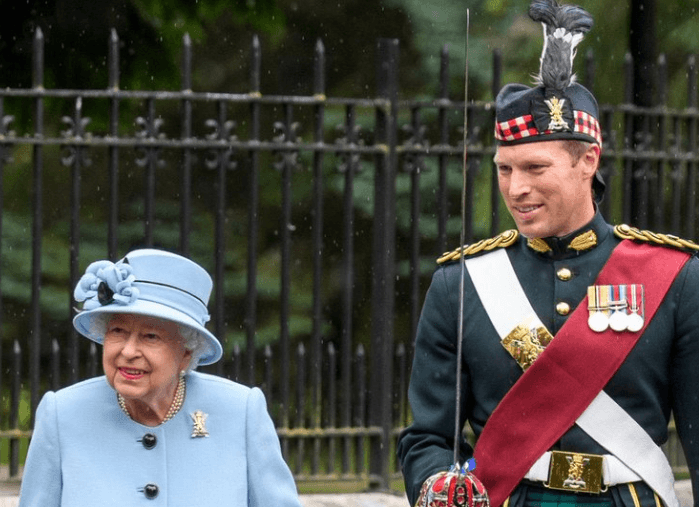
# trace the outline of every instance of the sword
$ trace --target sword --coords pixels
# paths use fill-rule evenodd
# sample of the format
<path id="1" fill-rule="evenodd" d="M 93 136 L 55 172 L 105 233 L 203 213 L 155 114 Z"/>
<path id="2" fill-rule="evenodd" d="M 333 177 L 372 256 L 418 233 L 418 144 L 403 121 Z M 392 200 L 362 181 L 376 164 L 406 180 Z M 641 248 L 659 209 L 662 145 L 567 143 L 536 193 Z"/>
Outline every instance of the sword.
<path id="1" fill-rule="evenodd" d="M 463 142 L 464 148 L 462 174 L 463 178 L 461 200 L 461 221 L 460 240 L 461 250 L 460 261 L 461 267 L 459 289 L 459 300 L 456 367 L 455 425 L 453 459 L 455 468 L 460 471 L 459 458 L 459 439 L 462 428 L 460 424 L 461 389 L 463 334 L 465 267 L 464 256 L 466 209 L 467 161 L 468 123 L 468 82 L 469 60 L 469 41 L 470 13 L 468 8 L 466 14 L 465 68 L 464 73 L 464 113 Z"/>
<path id="2" fill-rule="evenodd" d="M 464 122 L 463 143 L 464 147 L 463 166 L 463 180 L 461 200 L 461 230 L 460 235 L 461 247 L 460 258 L 461 266 L 459 290 L 459 301 L 456 370 L 455 422 L 454 437 L 453 464 L 449 471 L 441 472 L 432 476 L 423 484 L 420 494 L 416 503 L 416 507 L 462 507 L 467 505 L 471 507 L 490 507 L 488 495 L 483 485 L 477 477 L 469 472 L 475 469 L 475 460 L 470 458 L 464 468 L 459 462 L 459 439 L 462 428 L 460 424 L 461 388 L 463 333 L 465 266 L 464 254 L 466 209 L 467 160 L 468 122 L 468 78 L 469 60 L 468 43 L 470 19 L 470 11 L 466 9 L 466 44 L 464 82 Z"/>

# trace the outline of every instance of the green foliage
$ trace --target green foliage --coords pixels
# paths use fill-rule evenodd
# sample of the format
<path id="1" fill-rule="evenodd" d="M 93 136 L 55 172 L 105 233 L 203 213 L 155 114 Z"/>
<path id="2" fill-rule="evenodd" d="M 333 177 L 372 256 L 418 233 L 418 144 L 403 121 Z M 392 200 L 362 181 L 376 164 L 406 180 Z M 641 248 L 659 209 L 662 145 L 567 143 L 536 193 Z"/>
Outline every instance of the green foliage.
<path id="1" fill-rule="evenodd" d="M 276 44 L 284 32 L 285 21 L 284 13 L 276 4 L 274 0 L 215 0 L 163 2 L 162 0 L 131 0 L 141 20 L 159 35 L 159 44 L 165 53 L 165 61 L 176 66 L 179 62 L 185 34 L 188 34 L 194 44 L 208 48 L 221 42 L 214 40 L 221 32 L 251 31 L 269 35 L 272 42 Z M 133 82 L 134 89 L 157 87 L 163 89 L 161 81 L 166 77 L 162 75 L 151 76 L 151 82 Z M 133 78 L 146 77 L 139 72 L 135 72 Z M 220 54 L 212 55 L 220 58 Z"/>
<path id="2" fill-rule="evenodd" d="M 455 0 L 385 0 L 388 5 L 396 6 L 405 12 L 412 25 L 416 47 L 422 56 L 421 60 L 424 71 L 431 76 L 438 76 L 440 45 L 449 45 L 452 69 L 460 71 L 453 75 L 452 89 L 460 90 L 457 83 L 463 83 L 466 21 L 466 8 L 470 9 L 469 66 L 471 99 L 491 100 L 492 50 L 499 49 L 503 56 L 503 83 L 514 82 L 531 83 L 530 76 L 538 71 L 538 60 L 542 46 L 541 26 L 529 19 L 527 13 L 530 0 L 470 0 L 466 2 Z M 628 47 L 630 6 L 633 2 L 609 2 L 602 0 L 587 0 L 583 2 L 564 2 L 580 4 L 593 15 L 595 25 L 580 47 L 576 63 L 577 72 L 581 81 L 586 78 L 583 59 L 589 50 L 595 56 L 595 82 L 594 91 L 600 103 L 617 102 L 623 100 L 624 81 L 622 67 Z M 670 106 L 681 107 L 686 106 L 686 63 L 689 55 L 699 53 L 699 40 L 695 34 L 699 16 L 699 9 L 694 1 L 677 0 L 668 2 L 656 1 L 658 53 L 663 52 L 668 56 L 668 76 L 670 84 Z"/>
<path id="3" fill-rule="evenodd" d="M 528 0 L 385 0 L 378 2 L 351 0 L 342 2 L 263 0 L 109 0 L 105 2 L 44 0 L 31 7 L 21 2 L 12 3 L 0 23 L 0 86 L 32 87 L 32 41 L 38 26 L 45 36 L 45 88 L 104 89 L 108 84 L 108 43 L 110 27 L 119 35 L 119 85 L 122 89 L 171 90 L 181 89 L 183 42 L 186 33 L 192 39 L 194 91 L 249 92 L 252 36 L 259 35 L 262 55 L 261 94 L 313 94 L 314 50 L 318 39 L 323 42 L 326 69 L 325 94 L 330 97 L 375 96 L 376 40 L 380 37 L 400 39 L 399 88 L 401 98 L 433 98 L 437 92 L 441 49 L 447 45 L 450 57 L 450 98 L 462 100 L 465 47 L 466 8 L 470 8 L 469 99 L 492 100 L 492 50 L 503 51 L 503 81 L 530 82 L 530 75 L 537 71 L 542 29 L 527 17 Z M 31 302 L 31 257 L 33 148 L 21 144 L 3 171 L 2 290 L 5 306 L 4 328 L 11 337 L 27 331 L 21 316 Z M 70 169 L 61 166 L 59 147 L 43 148 L 45 199 L 43 216 L 41 309 L 45 321 L 65 321 L 70 310 L 69 247 Z M 260 166 L 267 169 L 260 179 L 260 229 L 257 289 L 259 294 L 258 339 L 262 345 L 273 342 L 281 329 L 276 302 L 280 292 L 279 218 L 281 178 L 272 155 L 262 153 Z M 225 248 L 227 352 L 235 344 L 244 344 L 244 306 L 247 288 L 247 169 L 242 156 L 228 180 Z M 596 55 L 595 91 L 601 103 L 620 100 L 623 93 L 622 62 L 627 48 L 629 4 L 587 0 L 584 4 L 597 23 L 581 47 L 576 69 L 584 81 L 583 57 L 589 49 Z M 293 175 L 293 306 L 289 325 L 293 336 L 306 337 L 311 330 L 312 280 L 311 272 L 312 182 L 312 155 L 304 152 Z M 325 255 L 322 295 L 329 316 L 324 332 L 332 340 L 342 291 L 342 198 L 346 187 L 341 158 L 330 154 L 324 158 Z M 659 46 L 668 53 L 671 105 L 680 106 L 686 102 L 685 58 L 699 49 L 694 32 L 699 16 L 693 2 L 677 1 L 657 4 Z M 103 173 L 108 161 L 105 151 L 90 149 L 91 165 L 83 170 L 80 236 L 81 270 L 89 261 L 106 257 L 107 190 Z M 133 152 L 120 155 L 119 253 L 143 241 L 142 169 L 133 164 Z M 176 154 L 164 152 L 165 168 L 158 169 L 155 244 L 177 249 L 179 241 L 179 163 Z M 353 190 L 356 267 L 369 265 L 374 203 L 374 156 L 361 156 Z M 214 226 L 212 189 L 216 188 L 215 173 L 202 169 L 193 185 L 192 256 L 212 271 Z M 431 272 L 437 229 L 435 194 L 438 176 L 435 156 L 422 160 L 420 234 L 426 247 L 422 253 L 424 272 Z M 471 219 L 477 239 L 489 235 L 491 163 L 483 159 L 474 183 L 475 209 Z M 398 246 L 406 247 L 411 224 L 410 174 L 399 173 L 396 189 Z M 447 228 L 450 245 L 459 234 L 460 157 L 451 158 L 447 173 L 450 207 Z M 73 102 L 61 99 L 46 99 L 45 136 L 58 136 L 66 127 L 61 118 L 73 115 Z M 372 274 L 361 270 L 357 276 L 355 314 L 357 322 L 369 322 L 368 300 Z M 103 135 L 108 129 L 105 101 L 84 100 L 84 115 L 91 118 L 88 131 Z M 119 135 L 135 136 L 134 117 L 145 114 L 145 102 L 122 101 Z M 16 117 L 11 127 L 21 134 L 33 132 L 31 107 L 15 107 L 20 100 L 7 98 L 4 108 Z M 179 104 L 173 101 L 156 110 L 167 137 L 179 137 Z M 346 121 L 344 107 L 327 108 L 324 126 L 329 143 L 341 136 L 334 129 Z M 368 108 L 357 111 L 360 142 L 368 143 L 374 134 L 375 110 Z M 247 109 L 231 105 L 228 112 L 241 139 L 248 135 Z M 310 114 L 301 112 L 299 137 L 309 142 L 312 138 Z M 263 130 L 268 133 L 282 113 L 277 109 L 263 111 Z M 408 277 L 408 265 L 399 254 L 399 278 Z M 195 123 L 212 116 L 212 111 L 195 111 Z M 461 122 L 460 111 L 449 116 L 453 131 Z M 501 227 L 512 227 L 510 219 L 501 207 Z M 433 119 L 435 113 L 425 112 L 424 122 Z M 399 118 L 400 125 L 410 122 L 407 116 Z"/>

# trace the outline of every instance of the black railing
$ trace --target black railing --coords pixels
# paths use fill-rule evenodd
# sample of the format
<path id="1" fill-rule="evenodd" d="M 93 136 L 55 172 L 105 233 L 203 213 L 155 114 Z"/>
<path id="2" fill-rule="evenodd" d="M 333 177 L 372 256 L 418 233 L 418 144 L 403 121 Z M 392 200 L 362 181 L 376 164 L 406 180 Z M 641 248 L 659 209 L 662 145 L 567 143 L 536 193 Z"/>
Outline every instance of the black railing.
<path id="1" fill-rule="evenodd" d="M 415 326 L 435 257 L 456 244 L 459 226 L 464 101 L 449 99 L 449 52 L 442 49 L 438 98 L 408 101 L 399 97 L 398 41 L 382 40 L 378 42 L 375 98 L 334 98 L 325 96 L 325 55 L 322 43 L 316 44 L 311 94 L 304 96 L 266 95 L 260 90 L 261 49 L 257 38 L 252 42 L 249 90 L 235 93 L 193 92 L 191 42 L 185 37 L 180 91 L 121 90 L 119 86 L 119 39 L 112 31 L 108 53 L 109 81 L 104 90 L 44 89 L 43 36 L 37 29 L 34 46 L 34 76 L 32 89 L 0 89 L 0 200 L 2 232 L 0 387 L 2 406 L 0 441 L 6 447 L 11 476 L 19 475 L 20 441 L 30 437 L 34 412 L 42 393 L 100 373 L 98 349 L 71 330 L 72 289 L 89 261 L 101 258 L 117 259 L 135 245 L 166 247 L 193 257 L 211 272 L 216 283 L 211 305 L 212 330 L 224 342 L 225 358 L 207 371 L 263 387 L 289 463 L 298 480 L 359 480 L 384 488 L 400 473 L 394 457 L 395 434 L 409 422 L 406 395 Z M 658 107 L 641 109 L 626 103 L 600 106 L 605 149 L 601 169 L 609 188 L 601 210 L 611 220 L 696 238 L 697 149 L 696 68 L 693 57 L 688 62 L 688 101 L 686 109 L 668 109 L 662 79 Z M 492 102 L 468 102 L 467 242 L 496 234 L 509 221 L 501 207 L 492 162 Z M 673 435 L 667 451 L 678 471 L 685 466 Z M 499 90 L 500 58 L 494 54 L 493 92 Z"/>

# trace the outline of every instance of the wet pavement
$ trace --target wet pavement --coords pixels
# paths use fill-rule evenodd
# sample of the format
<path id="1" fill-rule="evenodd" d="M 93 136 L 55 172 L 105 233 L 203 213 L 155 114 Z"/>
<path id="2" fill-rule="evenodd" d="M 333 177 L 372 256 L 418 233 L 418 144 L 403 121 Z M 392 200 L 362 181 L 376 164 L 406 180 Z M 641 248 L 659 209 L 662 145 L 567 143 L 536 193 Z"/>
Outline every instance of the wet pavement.
<path id="1" fill-rule="evenodd" d="M 408 507 L 408 502 L 405 496 L 387 493 L 376 493 L 334 494 L 305 494 L 300 496 L 302 507 Z M 0 477 L 0 507 L 17 507 L 20 482 L 16 480 L 9 480 L 5 477 Z M 693 507 L 693 500 L 690 482 L 686 480 L 676 482 L 676 488 L 681 507 Z"/>

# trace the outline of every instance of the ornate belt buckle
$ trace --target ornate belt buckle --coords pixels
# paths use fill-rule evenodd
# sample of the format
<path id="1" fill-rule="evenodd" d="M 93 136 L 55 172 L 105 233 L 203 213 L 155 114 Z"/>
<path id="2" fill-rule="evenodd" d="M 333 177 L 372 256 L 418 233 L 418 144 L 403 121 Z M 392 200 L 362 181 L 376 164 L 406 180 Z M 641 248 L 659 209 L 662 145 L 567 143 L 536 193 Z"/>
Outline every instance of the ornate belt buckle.
<path id="1" fill-rule="evenodd" d="M 593 493 L 597 494 L 602 491 L 603 463 L 603 456 L 570 452 L 552 451 L 548 483 L 545 484 L 548 488 L 573 492 Z"/>

